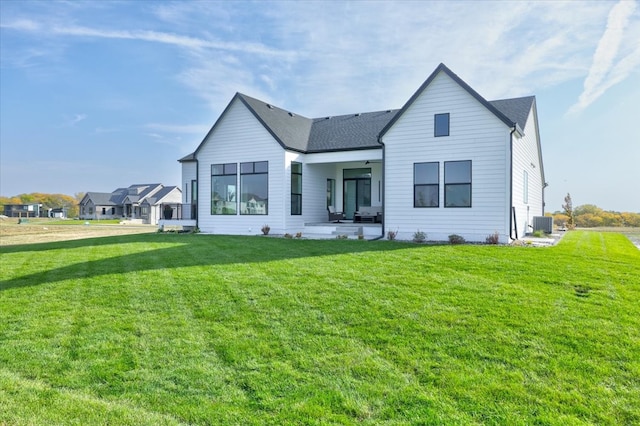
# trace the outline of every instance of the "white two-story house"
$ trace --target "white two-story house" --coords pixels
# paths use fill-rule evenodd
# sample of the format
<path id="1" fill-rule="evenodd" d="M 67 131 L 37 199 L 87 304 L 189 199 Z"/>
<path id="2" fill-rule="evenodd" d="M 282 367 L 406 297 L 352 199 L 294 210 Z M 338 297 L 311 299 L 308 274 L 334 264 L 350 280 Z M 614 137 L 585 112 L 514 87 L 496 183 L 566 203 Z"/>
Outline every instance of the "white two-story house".
<path id="1" fill-rule="evenodd" d="M 314 118 L 308 118 L 242 94 L 236 94 L 194 152 L 181 159 L 183 202 L 188 215 L 205 234 L 258 234 L 265 223 L 277 234 L 303 232 L 306 226 L 331 221 L 327 210 L 342 212 L 343 222 L 366 219 L 381 224 L 373 231 L 384 237 L 388 231 L 397 232 L 397 239 L 411 239 L 417 230 L 425 232 L 430 240 L 445 240 L 454 233 L 470 241 L 485 241 L 486 237 L 498 233 L 501 242 L 509 242 L 530 231 L 533 217 L 543 215 L 545 181 L 535 100 L 533 96 L 488 102 L 445 65 L 441 63 L 401 109 Z"/>

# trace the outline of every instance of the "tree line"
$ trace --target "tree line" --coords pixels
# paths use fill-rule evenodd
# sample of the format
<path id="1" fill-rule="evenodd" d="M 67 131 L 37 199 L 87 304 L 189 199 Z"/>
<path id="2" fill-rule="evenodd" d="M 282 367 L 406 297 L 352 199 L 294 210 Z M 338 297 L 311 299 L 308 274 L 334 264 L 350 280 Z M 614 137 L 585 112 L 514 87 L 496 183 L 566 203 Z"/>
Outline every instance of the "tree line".
<path id="1" fill-rule="evenodd" d="M 0 196 L 0 214 L 4 213 L 4 205 L 10 205 L 33 204 L 42 204 L 42 208 L 44 211 L 55 208 L 61 208 L 65 209 L 68 218 L 77 217 L 79 213 L 78 204 L 84 196 L 84 193 L 77 193 L 73 196 L 62 194 L 30 193 L 28 194 L 22 194 L 11 197 Z"/>
<path id="2" fill-rule="evenodd" d="M 571 197 L 568 193 L 562 206 L 563 210 L 546 214 L 553 216 L 555 225 L 568 228 L 579 227 L 589 228 L 594 227 L 640 227 L 640 213 L 607 211 L 593 204 L 586 204 L 573 208 Z M 4 210 L 4 204 L 25 204 L 40 203 L 45 211 L 51 208 L 65 208 L 68 218 L 78 217 L 78 204 L 85 194 L 77 193 L 73 196 L 62 194 L 28 193 L 9 197 L 0 196 L 0 215 Z"/>
<path id="3" fill-rule="evenodd" d="M 562 206 L 563 210 L 550 214 L 554 219 L 554 224 L 571 229 L 577 227 L 585 228 L 600 227 L 640 227 L 640 213 L 625 212 L 607 211 L 593 204 L 585 204 L 574 208 L 572 202 L 570 194 L 567 195 L 564 200 L 565 202 Z"/>

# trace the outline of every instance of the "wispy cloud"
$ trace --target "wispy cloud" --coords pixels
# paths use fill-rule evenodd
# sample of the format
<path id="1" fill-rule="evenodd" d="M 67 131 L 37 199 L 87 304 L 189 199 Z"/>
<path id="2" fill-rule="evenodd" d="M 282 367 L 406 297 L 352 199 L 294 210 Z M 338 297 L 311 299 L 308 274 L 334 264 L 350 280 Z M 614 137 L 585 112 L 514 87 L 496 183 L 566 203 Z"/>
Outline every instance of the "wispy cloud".
<path id="1" fill-rule="evenodd" d="M 260 43 L 240 42 L 228 42 L 215 39 L 207 39 L 164 32 L 145 30 L 117 30 L 94 28 L 85 26 L 63 25 L 48 25 L 29 19 L 21 19 L 0 24 L 2 28 L 30 32 L 48 33 L 49 35 L 87 37 L 111 39 L 134 40 L 166 44 L 188 49 L 212 49 L 226 51 L 242 52 L 255 55 L 288 58 L 294 58 L 297 52 L 272 48 Z"/>
<path id="2" fill-rule="evenodd" d="M 83 113 L 79 114 L 75 114 L 73 117 L 67 118 L 63 124 L 64 127 L 74 127 L 74 126 L 82 121 L 86 120 L 89 116 L 86 114 Z"/>
<path id="3" fill-rule="evenodd" d="M 615 84 L 625 79 L 640 63 L 640 46 L 625 57 L 614 63 L 619 51 L 629 20 L 636 8 L 636 1 L 620 0 L 611 10 L 609 14 L 606 28 L 598 43 L 589 72 L 584 82 L 584 89 L 577 102 L 570 108 L 569 113 L 576 113 L 586 108 Z"/>
<path id="4" fill-rule="evenodd" d="M 624 80 L 638 65 L 638 50 L 618 49 L 637 2 L 623 0 L 611 9 L 611 3 L 595 2 L 587 7 L 570 2 L 431 2 L 427 8 L 422 2 L 405 1 L 341 2 L 329 7 L 317 2 L 258 2 L 248 7 L 246 2 L 203 3 L 199 2 L 155 3 L 147 8 L 140 19 L 107 24 L 105 20 L 50 19 L 43 14 L 4 17 L 2 27 L 64 42 L 75 39 L 127 40 L 174 47 L 179 56 L 173 79 L 209 104 L 214 116 L 221 111 L 234 93 L 240 91 L 309 116 L 318 116 L 401 106 L 439 62 L 444 62 L 488 99 L 530 94 L 583 76 L 590 67 L 583 94 L 575 108 L 584 108 L 615 83 Z M 608 13 L 609 23 L 603 36 L 601 22 Z M 594 56 L 588 47 L 596 44 L 598 48 Z M 103 7 L 118 9 L 117 3 Z"/>

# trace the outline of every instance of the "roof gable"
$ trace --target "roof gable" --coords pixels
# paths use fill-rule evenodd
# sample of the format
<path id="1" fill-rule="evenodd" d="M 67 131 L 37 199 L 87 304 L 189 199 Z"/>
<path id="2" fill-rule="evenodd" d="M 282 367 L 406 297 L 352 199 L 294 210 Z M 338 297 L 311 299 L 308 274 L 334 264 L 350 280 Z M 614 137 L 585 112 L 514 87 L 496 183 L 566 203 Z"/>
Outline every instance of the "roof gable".
<path id="1" fill-rule="evenodd" d="M 379 137 L 381 139 L 395 123 L 411 106 L 441 72 L 446 74 L 448 76 L 492 113 L 506 125 L 509 127 L 518 127 L 517 123 L 509 118 L 497 108 L 485 99 L 465 82 L 441 62 L 439 65 L 405 104 L 389 123 L 381 130 Z"/>
<path id="2" fill-rule="evenodd" d="M 214 124 L 198 147 L 193 153 L 186 156 L 179 160 L 181 162 L 195 161 L 197 154 L 236 101 L 241 102 L 257 120 L 283 148 L 290 149 L 305 153 L 311 129 L 312 120 L 240 93 L 236 93 L 223 112 Z"/>
<path id="3" fill-rule="evenodd" d="M 256 118 L 283 148 L 291 149 L 296 151 L 305 152 L 307 149 L 312 127 L 313 121 L 310 119 L 285 110 L 251 97 L 239 93 L 237 96 Z"/>
<path id="4" fill-rule="evenodd" d="M 157 205 L 162 202 L 162 200 L 173 192 L 177 190 L 181 195 L 181 189 L 176 186 L 167 186 L 169 187 L 164 187 L 155 193 L 151 196 L 146 198 L 141 204 Z"/>
<path id="5" fill-rule="evenodd" d="M 115 205 L 112 199 L 112 193 L 88 192 L 87 192 L 79 204 L 83 205 L 88 203 L 90 201 L 95 205 Z"/>
<path id="6" fill-rule="evenodd" d="M 419 97 L 440 73 L 444 73 L 507 126 L 515 129 L 522 135 L 522 129 L 526 126 L 530 111 L 535 107 L 535 96 L 493 101 L 488 101 L 479 94 L 447 67 L 441 63 L 400 110 L 390 110 L 311 119 L 294 113 L 240 93 L 236 93 L 194 152 L 178 160 L 180 162 L 195 162 L 199 151 L 209 138 L 235 102 L 241 102 L 282 148 L 303 153 L 312 153 L 336 151 L 381 148 L 380 141 L 383 136 Z"/>

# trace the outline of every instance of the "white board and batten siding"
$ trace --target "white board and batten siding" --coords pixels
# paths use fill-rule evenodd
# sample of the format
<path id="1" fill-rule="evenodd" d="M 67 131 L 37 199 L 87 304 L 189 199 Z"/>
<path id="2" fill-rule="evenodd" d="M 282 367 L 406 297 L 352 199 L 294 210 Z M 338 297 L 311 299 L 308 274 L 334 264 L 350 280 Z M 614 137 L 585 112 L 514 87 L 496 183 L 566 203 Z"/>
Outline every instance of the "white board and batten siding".
<path id="1" fill-rule="evenodd" d="M 217 123 L 213 132 L 209 135 L 197 154 L 199 164 L 198 177 L 199 186 L 198 191 L 198 226 L 202 232 L 216 234 L 251 235 L 261 234 L 261 229 L 264 224 L 270 225 L 272 234 L 280 232 L 285 228 L 285 212 L 289 213 L 289 208 L 285 211 L 287 185 L 285 181 L 285 153 L 282 147 L 258 121 L 242 102 L 236 99 Z M 268 161 L 269 180 L 268 197 L 268 215 L 211 215 L 211 164 L 234 163 L 238 164 L 238 175 L 240 171 L 239 164 L 245 162 Z M 240 195 L 239 178 L 238 178 L 237 199 Z"/>
<path id="2" fill-rule="evenodd" d="M 538 130 L 534 112 L 532 108 L 523 131 L 524 136 L 520 138 L 514 137 L 513 144 L 513 205 L 515 209 L 518 238 L 528 233 L 532 232 L 533 216 L 544 216 L 543 194 L 544 180 L 538 146 L 537 136 Z"/>
<path id="3" fill-rule="evenodd" d="M 384 136 L 385 152 L 385 230 L 398 231 L 398 239 L 411 239 L 417 230 L 427 233 L 428 240 L 447 240 L 450 234 L 462 235 L 467 241 L 484 241 L 488 235 L 499 232 L 501 242 L 508 242 L 509 232 L 509 154 L 510 128 L 446 74 L 441 72 L 430 83 Z M 444 162 L 471 160 L 472 164 L 472 207 L 444 208 Z M 414 163 L 439 162 L 439 207 L 427 208 L 417 208 L 413 206 L 414 174 Z M 450 136 L 434 137 L 434 114 L 450 113 Z"/>

